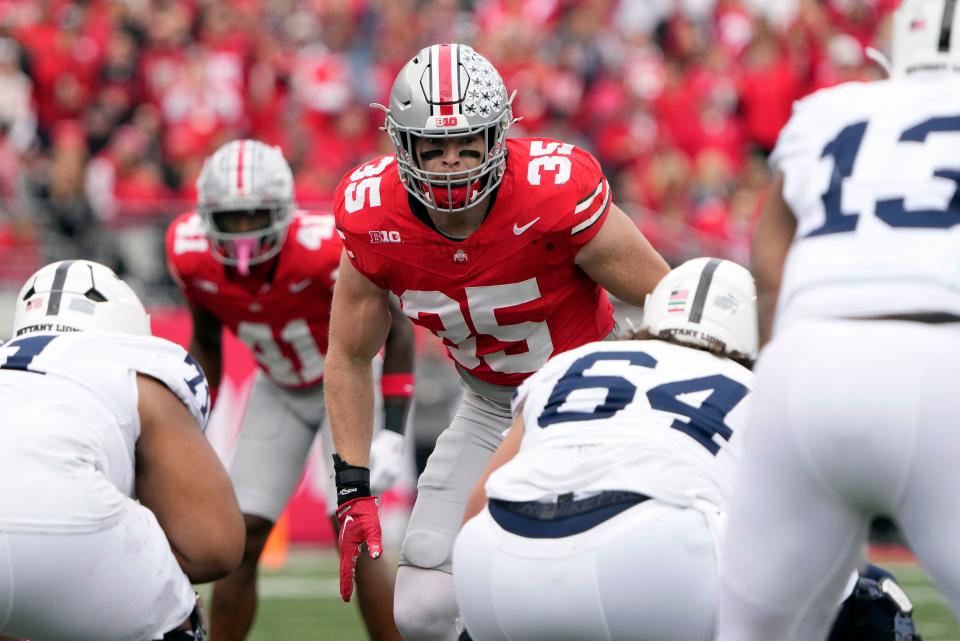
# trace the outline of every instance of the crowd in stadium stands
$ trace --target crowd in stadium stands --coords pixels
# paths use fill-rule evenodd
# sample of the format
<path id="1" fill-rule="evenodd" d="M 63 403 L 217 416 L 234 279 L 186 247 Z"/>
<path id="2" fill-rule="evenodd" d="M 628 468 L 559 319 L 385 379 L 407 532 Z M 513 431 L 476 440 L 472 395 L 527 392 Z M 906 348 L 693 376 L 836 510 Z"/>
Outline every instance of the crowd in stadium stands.
<path id="1" fill-rule="evenodd" d="M 295 169 L 300 204 L 324 206 L 343 172 L 377 152 L 393 153 L 380 128 L 384 115 L 367 104 L 386 99 L 392 79 L 410 55 L 429 43 L 455 40 L 471 43 L 500 68 L 509 91 L 516 90 L 514 135 L 554 136 L 587 148 L 600 159 L 620 207 L 632 215 L 659 251 L 673 261 L 705 253 L 746 260 L 752 224 L 769 177 L 764 160 L 797 97 L 844 80 L 880 78 L 882 69 L 865 56 L 866 47 L 882 42 L 893 0 L 243 0 L 0 0 L 0 278 L 22 278 L 44 259 L 81 256 L 110 263 L 147 282 L 163 279 L 161 236 L 155 231 L 192 204 L 195 180 L 204 157 L 226 140 L 247 135 L 280 146 Z"/>

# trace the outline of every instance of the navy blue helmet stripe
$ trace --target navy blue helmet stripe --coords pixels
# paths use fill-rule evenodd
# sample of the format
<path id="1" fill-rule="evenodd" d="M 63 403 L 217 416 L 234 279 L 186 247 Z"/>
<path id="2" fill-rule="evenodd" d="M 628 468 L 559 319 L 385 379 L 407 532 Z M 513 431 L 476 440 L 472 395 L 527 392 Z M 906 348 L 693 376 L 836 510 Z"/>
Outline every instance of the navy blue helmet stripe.
<path id="1" fill-rule="evenodd" d="M 691 308 L 689 319 L 690 322 L 698 323 L 701 321 L 703 310 L 705 306 L 707 295 L 716 270 L 720 264 L 721 260 L 713 258 L 709 260 L 702 272 L 700 278 Z"/>
<path id="2" fill-rule="evenodd" d="M 69 269 L 76 262 L 72 260 L 68 260 L 59 265 L 55 272 L 47 308 L 46 315 L 51 316 L 59 313 L 63 290 Z"/>
<path id="3" fill-rule="evenodd" d="M 951 47 L 952 31 L 956 6 L 956 0 L 945 0 L 938 47 L 939 52 L 949 52 Z"/>

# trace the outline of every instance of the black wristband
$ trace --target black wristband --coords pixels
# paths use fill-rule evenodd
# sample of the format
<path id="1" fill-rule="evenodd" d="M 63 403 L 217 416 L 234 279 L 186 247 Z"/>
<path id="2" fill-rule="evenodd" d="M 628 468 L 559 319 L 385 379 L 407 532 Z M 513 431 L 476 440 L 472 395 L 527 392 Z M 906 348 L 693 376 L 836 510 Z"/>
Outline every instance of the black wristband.
<path id="1" fill-rule="evenodd" d="M 345 462 L 338 454 L 333 453 L 338 506 L 352 499 L 371 496 L 370 485 L 370 472 L 368 468 L 355 466 Z"/>

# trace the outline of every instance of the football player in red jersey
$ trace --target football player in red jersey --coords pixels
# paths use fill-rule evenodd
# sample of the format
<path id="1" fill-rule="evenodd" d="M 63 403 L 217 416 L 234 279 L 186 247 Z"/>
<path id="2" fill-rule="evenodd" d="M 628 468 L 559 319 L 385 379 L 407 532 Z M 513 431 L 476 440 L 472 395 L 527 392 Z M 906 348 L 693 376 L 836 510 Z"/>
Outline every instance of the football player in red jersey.
<path id="1" fill-rule="evenodd" d="M 292 172 L 279 149 L 254 140 L 239 140 L 225 144 L 207 160 L 198 179 L 199 210 L 182 215 L 168 228 L 166 248 L 170 270 L 188 302 L 193 318 L 193 333 L 189 349 L 206 372 L 213 391 L 221 380 L 221 334 L 224 324 L 250 348 L 259 365 L 229 470 L 246 523 L 246 547 L 240 569 L 214 585 L 211 607 L 212 640 L 240 640 L 246 637 L 255 615 L 257 563 L 270 531 L 297 484 L 312 443 L 325 418 L 324 367 L 332 294 L 342 250 L 332 215 L 297 211 L 294 206 Z M 403 430 L 412 390 L 413 339 L 410 324 L 398 312 L 386 338 L 382 383 L 386 424 L 374 441 L 374 482 L 383 490 L 390 486 L 402 467 Z M 357 574 L 360 608 L 371 639 L 399 639 L 392 617 L 392 574 L 386 566 L 370 563 Z M 333 512 L 336 505 L 332 483 L 328 495 L 332 524 L 339 526 Z M 327 451 L 332 451 L 328 430 L 321 430 Z"/>
<path id="2" fill-rule="evenodd" d="M 389 329 L 388 294 L 399 296 L 404 314 L 442 338 L 464 383 L 464 397 L 454 420 L 439 438 L 418 485 L 418 496 L 403 544 L 395 594 L 395 620 L 407 641 L 454 640 L 457 614 L 451 571 L 451 553 L 468 495 L 511 422 L 509 402 L 514 388 L 552 355 L 614 334 L 614 319 L 606 291 L 637 307 L 669 268 L 628 217 L 612 203 L 610 189 L 594 157 L 572 145 L 548 139 L 506 139 L 507 132 L 514 121 L 506 89 L 498 71 L 467 45 L 447 44 L 425 47 L 398 74 L 386 108 L 386 129 L 397 151 L 363 165 L 345 176 L 335 193 L 335 216 L 345 250 L 333 305 L 327 373 L 328 404 L 335 443 L 341 541 L 341 594 L 349 600 L 353 562 L 365 542 L 368 556 L 377 557 L 381 549 L 376 498 L 367 481 L 373 407 L 369 361 Z"/>

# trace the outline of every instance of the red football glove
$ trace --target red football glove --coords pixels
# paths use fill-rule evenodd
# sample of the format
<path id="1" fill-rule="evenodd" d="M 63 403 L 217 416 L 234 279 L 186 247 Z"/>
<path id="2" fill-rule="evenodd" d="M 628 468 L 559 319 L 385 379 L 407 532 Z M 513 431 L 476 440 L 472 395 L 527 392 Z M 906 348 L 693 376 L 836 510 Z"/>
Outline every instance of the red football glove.
<path id="1" fill-rule="evenodd" d="M 339 507 L 336 512 L 339 522 L 340 584 L 340 593 L 343 600 L 348 603 L 353 593 L 353 581 L 361 545 L 365 543 L 371 559 L 378 559 L 382 552 L 382 540 L 377 497 L 367 496 L 350 500 Z"/>

